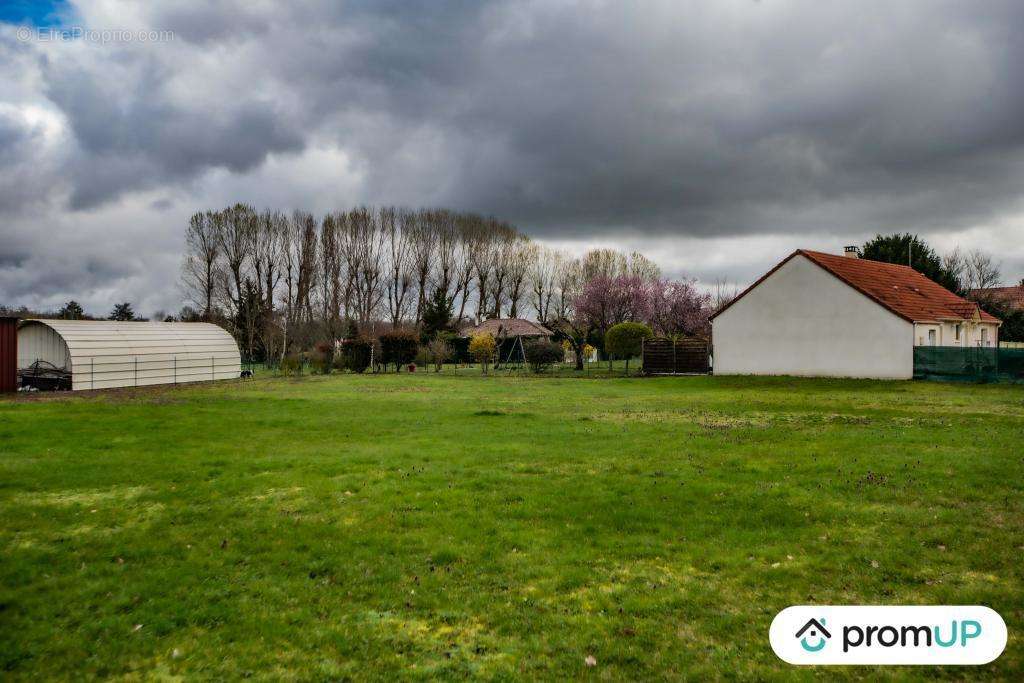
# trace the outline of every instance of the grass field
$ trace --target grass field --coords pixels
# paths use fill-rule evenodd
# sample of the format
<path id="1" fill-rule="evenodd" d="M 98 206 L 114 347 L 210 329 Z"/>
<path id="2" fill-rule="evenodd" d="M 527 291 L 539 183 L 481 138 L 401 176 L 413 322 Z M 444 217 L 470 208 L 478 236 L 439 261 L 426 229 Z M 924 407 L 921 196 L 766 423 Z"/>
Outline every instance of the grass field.
<path id="1" fill-rule="evenodd" d="M 800 678 L 1019 677 L 1024 666 L 1024 391 L 1021 387 L 745 378 L 578 379 L 412 375 L 273 378 L 219 385 L 0 400 L 0 663 L 4 678 L 103 677 L 149 678 L 382 679 L 396 676 L 512 678 Z M 794 669 L 775 658 L 766 639 L 771 618 L 786 605 L 801 604 L 988 604 L 1003 615 L 1011 637 L 1002 658 L 981 669 L 868 668 Z"/>

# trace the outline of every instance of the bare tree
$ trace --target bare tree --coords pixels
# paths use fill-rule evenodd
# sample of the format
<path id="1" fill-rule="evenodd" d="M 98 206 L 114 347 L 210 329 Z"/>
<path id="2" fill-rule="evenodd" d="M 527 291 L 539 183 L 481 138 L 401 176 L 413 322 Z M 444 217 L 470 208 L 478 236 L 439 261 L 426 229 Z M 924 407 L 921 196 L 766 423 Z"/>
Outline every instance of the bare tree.
<path id="1" fill-rule="evenodd" d="M 416 310 L 415 317 L 417 322 L 422 321 L 422 312 L 428 296 L 427 292 L 430 278 L 436 257 L 437 239 L 437 234 L 432 225 L 430 219 L 429 212 L 423 211 L 410 218 L 409 230 L 410 234 L 410 266 L 415 281 L 417 292 Z"/>
<path id="2" fill-rule="evenodd" d="M 561 253 L 551 248 L 533 245 L 534 254 L 528 269 L 528 279 L 531 292 L 531 300 L 537 319 L 543 323 L 550 317 L 552 302 L 557 288 L 556 283 L 565 261 Z"/>
<path id="3" fill-rule="evenodd" d="M 369 322 L 376 311 L 384 295 L 383 286 L 384 264 L 384 231 L 381 230 L 379 217 L 376 212 L 365 207 L 351 210 L 347 216 L 343 233 L 342 251 L 345 256 L 351 279 L 356 316 L 362 324 Z"/>
<path id="4" fill-rule="evenodd" d="M 201 309 L 204 320 L 211 320 L 217 286 L 220 279 L 218 273 L 220 253 L 219 233 L 213 212 L 208 211 L 201 213 L 197 212 L 191 217 L 186 234 L 186 252 L 182 270 L 182 284 L 189 302 Z"/>
<path id="5" fill-rule="evenodd" d="M 454 213 L 445 210 L 431 212 L 433 226 L 436 233 L 437 255 L 436 263 L 435 288 L 440 289 L 449 299 L 453 299 L 453 286 L 457 277 L 458 269 L 457 260 L 459 256 L 460 236 Z"/>
<path id="6" fill-rule="evenodd" d="M 296 210 L 287 225 L 282 242 L 284 294 L 284 315 L 282 356 L 287 353 L 298 324 L 311 309 L 310 296 L 314 283 L 317 255 L 317 222 L 311 213 Z"/>
<path id="7" fill-rule="evenodd" d="M 452 357 L 452 347 L 443 337 L 437 336 L 429 342 L 427 346 L 430 357 L 435 366 L 435 372 L 439 372 L 443 369 L 443 365 L 445 361 Z"/>
<path id="8" fill-rule="evenodd" d="M 963 279 L 965 291 L 974 295 L 977 300 L 987 300 L 989 293 L 985 291 L 1000 285 L 1002 277 L 1000 266 L 991 256 L 975 248 L 966 255 Z"/>
<path id="9" fill-rule="evenodd" d="M 252 260 L 253 279 L 255 283 L 256 299 L 248 304 L 255 309 L 252 315 L 253 331 L 259 339 L 267 358 L 274 355 L 278 330 L 274 308 L 278 286 L 281 281 L 282 263 L 282 243 L 289 220 L 280 212 L 264 211 L 259 217 L 251 234 L 252 243 L 249 248 Z"/>
<path id="10" fill-rule="evenodd" d="M 258 227 L 259 217 L 252 205 L 236 204 L 215 214 L 220 251 L 223 255 L 225 270 L 222 279 L 222 289 L 227 307 L 231 312 L 230 321 L 236 336 L 250 359 L 254 354 L 255 341 L 258 335 L 260 302 L 257 298 L 256 286 L 252 279 L 252 265 L 254 234 Z"/>
<path id="11" fill-rule="evenodd" d="M 317 291 L 320 304 L 321 318 L 329 340 L 333 342 L 341 335 L 341 315 L 342 301 L 341 286 L 342 258 L 337 220 L 333 214 L 326 214 L 321 222 L 319 244 L 318 286 Z"/>
<path id="12" fill-rule="evenodd" d="M 233 307 L 236 318 L 241 316 L 243 289 L 251 254 L 252 234 L 256 226 L 257 216 L 253 206 L 237 204 L 219 213 L 220 220 L 216 221 L 218 232 L 219 248 L 224 257 L 228 273 L 225 283 L 227 288 L 226 294 Z"/>
<path id="13" fill-rule="evenodd" d="M 512 273 L 512 266 L 518 234 L 509 224 L 497 221 L 490 221 L 490 228 L 493 232 L 491 280 L 488 285 L 492 302 L 489 314 L 496 318 L 502 317 L 503 304 L 508 300 L 507 288 L 510 282 Z"/>
<path id="14" fill-rule="evenodd" d="M 740 293 L 738 286 L 734 284 L 730 284 L 729 281 L 723 278 L 715 279 L 714 287 L 711 296 L 711 307 L 713 312 L 718 312 L 731 303 Z"/>
<path id="15" fill-rule="evenodd" d="M 634 251 L 628 256 L 626 269 L 624 274 L 636 276 L 646 281 L 655 281 L 660 279 L 662 274 L 659 266 L 644 255 L 638 251 Z"/>
<path id="16" fill-rule="evenodd" d="M 556 309 L 546 322 L 547 327 L 555 333 L 556 339 L 567 342 L 575 355 L 575 369 L 583 370 L 584 351 L 590 336 L 594 331 L 591 319 L 577 310 L 576 304 L 580 300 L 588 279 L 585 261 L 573 260 L 566 262 L 557 277 L 558 290 Z"/>
<path id="17" fill-rule="evenodd" d="M 276 290 L 281 277 L 281 245 L 287 222 L 286 217 L 279 212 L 264 211 L 259 217 L 256 227 L 252 232 L 250 249 L 255 281 L 266 314 L 273 310 Z"/>
<path id="18" fill-rule="evenodd" d="M 563 256 L 562 262 L 556 273 L 556 290 L 554 315 L 549 314 L 549 318 L 568 318 L 572 313 L 574 300 L 581 294 L 586 278 L 583 263 L 579 260 Z"/>
<path id="19" fill-rule="evenodd" d="M 941 257 L 941 272 L 945 273 L 944 279 L 947 284 L 951 283 L 955 283 L 956 288 L 959 292 L 964 293 L 968 291 L 969 287 L 966 281 L 967 260 L 958 246 L 950 252 Z"/>
<path id="20" fill-rule="evenodd" d="M 627 258 L 622 253 L 612 249 L 592 249 L 584 256 L 581 262 L 582 276 L 585 282 L 601 277 L 612 278 L 626 273 L 628 266 Z"/>
<path id="21" fill-rule="evenodd" d="M 407 211 L 398 212 L 392 209 L 381 209 L 380 214 L 383 232 L 386 240 L 388 252 L 388 271 L 387 298 L 388 312 L 393 328 L 397 329 L 404 318 L 409 302 L 408 295 L 413 283 L 413 277 L 410 269 L 412 246 L 412 233 L 417 222 L 415 215 Z"/>
<path id="22" fill-rule="evenodd" d="M 533 263 L 537 258 L 537 246 L 529 241 L 525 236 L 517 235 L 513 243 L 509 259 L 508 276 L 508 289 L 509 317 L 515 318 L 519 317 L 521 303 L 528 287 L 527 279 Z"/>
<path id="23" fill-rule="evenodd" d="M 454 280 L 455 291 L 451 297 L 453 301 L 457 298 L 461 299 L 456 322 L 461 323 L 465 316 L 467 304 L 470 299 L 474 269 L 472 254 L 474 232 L 478 217 L 470 214 L 457 216 L 455 224 L 457 235 Z"/>
<path id="24" fill-rule="evenodd" d="M 487 317 L 488 285 L 491 279 L 494 266 L 495 234 L 491 227 L 497 221 L 489 220 L 474 221 L 472 230 L 469 256 L 476 279 L 477 287 L 477 307 L 476 318 L 477 322 Z"/>

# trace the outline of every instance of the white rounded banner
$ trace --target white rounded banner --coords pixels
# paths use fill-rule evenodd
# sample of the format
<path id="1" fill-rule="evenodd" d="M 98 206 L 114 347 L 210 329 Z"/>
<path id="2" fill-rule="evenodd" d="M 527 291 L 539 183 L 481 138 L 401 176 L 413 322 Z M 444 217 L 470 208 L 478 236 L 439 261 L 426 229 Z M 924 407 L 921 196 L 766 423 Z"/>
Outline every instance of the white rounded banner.
<path id="1" fill-rule="evenodd" d="M 769 634 L 771 646 L 777 656 L 788 663 L 798 665 L 980 665 L 994 661 L 1002 652 L 1007 642 L 1007 628 L 1001 616 L 992 609 L 982 606 L 791 606 L 781 611 L 773 620 Z"/>

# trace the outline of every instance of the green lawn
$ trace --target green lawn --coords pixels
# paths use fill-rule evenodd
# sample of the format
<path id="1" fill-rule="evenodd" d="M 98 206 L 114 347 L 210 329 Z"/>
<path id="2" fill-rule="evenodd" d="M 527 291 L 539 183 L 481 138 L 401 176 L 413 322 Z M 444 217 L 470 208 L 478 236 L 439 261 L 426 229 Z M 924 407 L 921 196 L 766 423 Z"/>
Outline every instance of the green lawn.
<path id="1" fill-rule="evenodd" d="M 1018 677 L 1024 667 L 1024 388 L 926 383 L 694 377 L 645 379 L 535 378 L 460 374 L 267 378 L 244 383 L 0 400 L 0 669 L 4 678 L 129 677 L 310 679 L 420 677 L 778 678 Z M 771 618 L 786 605 L 801 604 L 986 604 L 1003 614 L 1011 637 L 1002 658 L 982 669 L 870 668 L 797 669 L 776 659 L 766 640 Z"/>

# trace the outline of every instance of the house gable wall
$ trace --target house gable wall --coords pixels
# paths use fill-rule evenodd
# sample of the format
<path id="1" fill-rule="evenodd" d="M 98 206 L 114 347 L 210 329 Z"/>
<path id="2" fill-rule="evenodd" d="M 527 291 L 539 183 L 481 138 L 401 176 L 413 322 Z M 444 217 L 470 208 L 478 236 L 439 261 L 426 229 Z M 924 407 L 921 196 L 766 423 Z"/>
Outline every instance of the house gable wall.
<path id="1" fill-rule="evenodd" d="M 913 376 L 914 326 L 846 284 L 801 254 L 791 259 L 713 320 L 714 374 L 792 375 L 908 379 Z"/>

